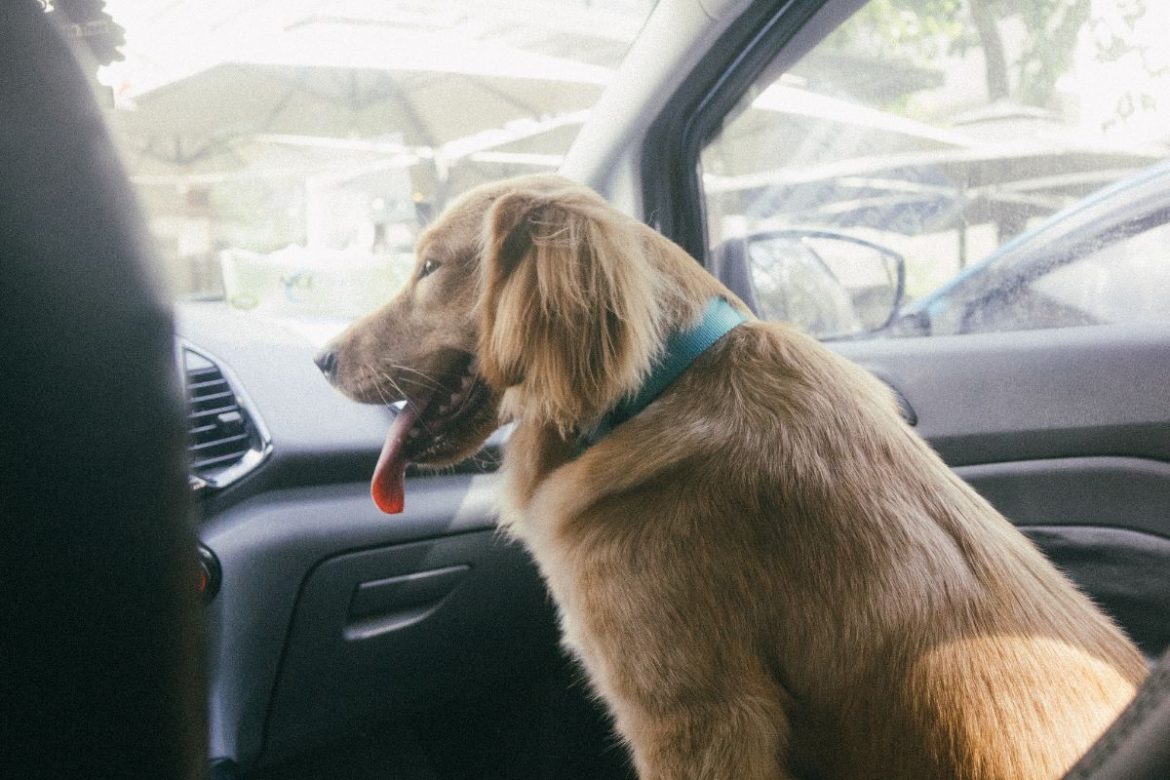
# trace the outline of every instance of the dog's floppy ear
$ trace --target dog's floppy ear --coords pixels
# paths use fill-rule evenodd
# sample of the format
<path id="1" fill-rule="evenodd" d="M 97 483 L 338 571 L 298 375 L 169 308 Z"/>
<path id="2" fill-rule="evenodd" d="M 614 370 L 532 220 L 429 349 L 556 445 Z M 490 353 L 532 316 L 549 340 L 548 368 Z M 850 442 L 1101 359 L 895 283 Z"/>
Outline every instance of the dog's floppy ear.
<path id="1" fill-rule="evenodd" d="M 479 353 L 481 372 L 497 389 L 516 388 L 519 409 L 512 410 L 555 425 L 564 433 L 594 422 L 623 397 L 636 392 L 661 347 L 658 276 L 649 259 L 650 245 L 639 224 L 612 208 L 592 192 L 575 188 L 552 192 L 515 192 L 499 197 L 485 216 L 482 292 L 479 303 Z"/>

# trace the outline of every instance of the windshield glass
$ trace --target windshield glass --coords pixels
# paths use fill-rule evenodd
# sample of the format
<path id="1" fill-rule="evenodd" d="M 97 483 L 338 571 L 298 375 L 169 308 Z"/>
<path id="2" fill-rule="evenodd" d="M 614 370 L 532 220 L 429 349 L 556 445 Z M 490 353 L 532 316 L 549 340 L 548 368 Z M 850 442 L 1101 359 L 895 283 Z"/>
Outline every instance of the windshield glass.
<path id="1" fill-rule="evenodd" d="M 126 31 L 121 60 L 100 68 L 98 79 L 107 89 L 108 116 L 145 209 L 175 298 L 217 301 L 232 309 L 294 319 L 353 318 L 387 299 L 410 271 L 415 234 L 458 193 L 487 180 L 556 168 L 652 7 L 653 0 L 224 0 L 108 0 L 104 10 Z"/>

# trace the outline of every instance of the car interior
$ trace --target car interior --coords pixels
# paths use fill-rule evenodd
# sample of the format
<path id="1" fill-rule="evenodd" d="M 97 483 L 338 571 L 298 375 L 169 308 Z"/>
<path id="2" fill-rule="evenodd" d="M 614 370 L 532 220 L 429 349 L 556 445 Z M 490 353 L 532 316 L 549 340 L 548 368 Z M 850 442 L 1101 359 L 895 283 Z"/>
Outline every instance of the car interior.
<path id="1" fill-rule="evenodd" d="M 475 458 L 438 474 L 409 470 L 406 511 L 388 518 L 369 499 L 369 476 L 394 410 L 352 403 L 331 388 L 312 361 L 316 346 L 280 324 L 168 301 L 145 219 L 73 47 L 36 1 L 5 3 L 0 17 L 0 223 L 2 362 L 3 635 L 0 639 L 0 775 L 31 778 L 213 778 L 217 780 L 368 780 L 382 778 L 631 778 L 629 757 L 580 670 L 559 646 L 556 611 L 528 554 L 495 529 L 495 501 L 506 428 Z M 1170 319 L 1155 322 L 913 338 L 840 339 L 827 344 L 890 384 L 919 433 L 1125 629 L 1150 660 L 1152 673 L 1136 702 L 1069 777 L 1134 779 L 1170 776 L 1170 385 Z M 749 285 L 745 246 L 727 248 L 710 229 L 699 158 L 758 79 L 775 79 L 854 14 L 860 2 L 662 1 L 650 13 L 607 90 L 560 165 L 563 175 L 582 181 L 675 240 L 714 272 L 740 263 L 724 280 Z"/>

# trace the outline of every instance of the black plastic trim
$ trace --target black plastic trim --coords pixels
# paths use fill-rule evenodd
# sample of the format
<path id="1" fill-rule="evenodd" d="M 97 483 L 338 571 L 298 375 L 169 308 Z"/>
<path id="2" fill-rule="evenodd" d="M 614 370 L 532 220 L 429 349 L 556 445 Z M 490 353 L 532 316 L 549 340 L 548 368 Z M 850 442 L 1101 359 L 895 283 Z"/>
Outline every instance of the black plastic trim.
<path id="1" fill-rule="evenodd" d="M 356 723 L 372 723 L 388 714 L 409 718 L 455 701 L 482 693 L 501 681 L 511 687 L 529 682 L 556 657 L 556 622 L 541 578 L 523 548 L 490 529 L 356 551 L 341 551 L 314 564 L 300 583 L 268 708 L 261 764 L 278 763 L 345 734 Z M 371 585 L 383 592 L 368 599 L 359 594 Z M 362 614 L 354 615 L 354 596 Z"/>
<path id="2" fill-rule="evenodd" d="M 1164 618 L 1170 611 L 1170 539 L 1154 534 L 1107 526 L 1058 524 L 1019 527 L 1043 553 L 1104 611 L 1122 627 L 1151 662 L 1170 648 L 1170 625 Z"/>
<path id="3" fill-rule="evenodd" d="M 1163 780 L 1170 775 L 1170 739 L 1166 738 L 1170 728 L 1170 651 L 1164 656 L 1148 678 L 1135 699 L 1097 743 L 1069 772 L 1066 780 Z"/>
<path id="4" fill-rule="evenodd" d="M 222 568 L 218 558 L 212 550 L 202 543 L 197 543 L 198 564 L 200 577 L 199 588 L 204 605 L 210 603 L 218 593 L 222 580 Z"/>

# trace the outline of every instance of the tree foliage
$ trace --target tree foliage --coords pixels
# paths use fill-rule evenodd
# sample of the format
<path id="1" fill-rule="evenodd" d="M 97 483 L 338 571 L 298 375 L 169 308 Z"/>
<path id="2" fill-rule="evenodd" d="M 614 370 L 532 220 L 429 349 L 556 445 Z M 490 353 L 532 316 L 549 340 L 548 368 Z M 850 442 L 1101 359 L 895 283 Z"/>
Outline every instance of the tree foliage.
<path id="1" fill-rule="evenodd" d="M 976 46 L 982 49 L 984 57 L 984 78 L 990 100 L 1010 99 L 1044 108 L 1052 101 L 1058 78 L 1070 68 L 1079 32 L 1089 17 L 1090 0 L 1029 0 L 1023 3 L 1012 0 L 871 0 L 851 22 L 834 34 L 833 45 L 874 56 L 899 59 L 921 66 L 934 65 L 942 55 L 959 55 Z M 1008 41 L 1005 31 L 1011 28 L 1022 30 L 1022 42 Z"/>

